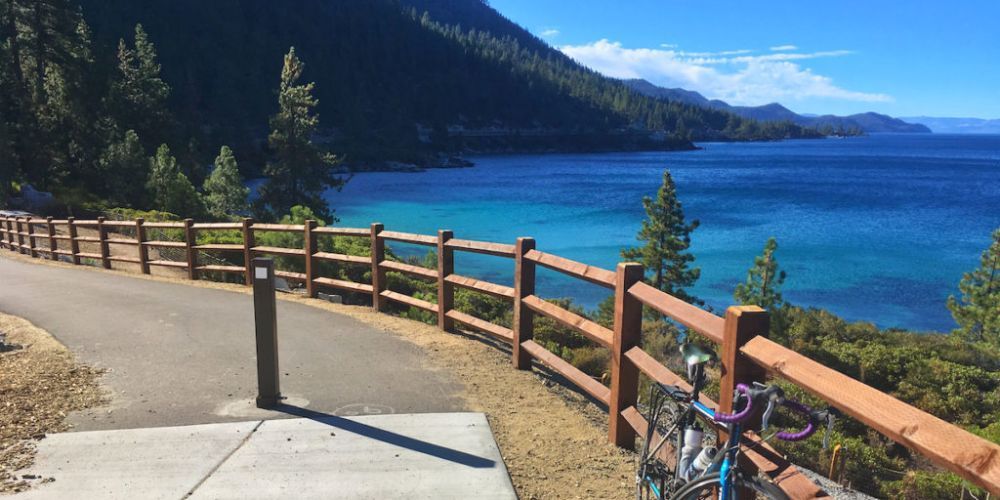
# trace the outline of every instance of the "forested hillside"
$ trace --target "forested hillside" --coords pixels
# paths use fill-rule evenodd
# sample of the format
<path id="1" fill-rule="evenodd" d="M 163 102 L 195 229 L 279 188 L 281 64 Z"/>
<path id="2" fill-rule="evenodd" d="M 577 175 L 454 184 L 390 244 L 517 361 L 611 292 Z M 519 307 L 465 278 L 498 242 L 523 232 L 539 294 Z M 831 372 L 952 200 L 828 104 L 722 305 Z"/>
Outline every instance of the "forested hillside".
<path id="1" fill-rule="evenodd" d="M 124 171 L 114 187 L 99 178 L 127 164 L 140 165 L 164 143 L 191 185 L 200 187 L 221 145 L 231 146 L 244 177 L 261 175 L 276 153 L 268 144 L 269 120 L 277 111 L 276 99 L 283 56 L 294 46 L 304 68 L 301 76 L 318 102 L 314 141 L 357 167 L 388 159 L 423 163 L 444 152 L 565 151 L 691 148 L 691 139 L 752 140 L 816 136 L 816 132 L 790 123 L 760 123 L 725 112 L 649 98 L 573 62 L 478 0 L 316 0 L 291 3 L 262 0 L 156 0 L 137 2 L 133 0 L 3 0 L 0 4 L 4 99 L 4 141 L 11 155 L 3 177 L 30 182 L 39 188 L 107 204 L 140 205 L 141 193 L 121 197 L 118 189 L 133 190 L 148 180 L 145 167 Z"/>
<path id="2" fill-rule="evenodd" d="M 277 60 L 292 45 L 308 65 L 305 78 L 316 83 L 323 126 L 341 131 L 338 142 L 357 156 L 403 156 L 421 146 L 415 127 L 419 123 L 438 133 L 431 137 L 442 143 L 448 126 L 470 129 L 495 128 L 543 129 L 565 133 L 608 134 L 635 125 L 651 131 L 674 131 L 680 118 L 695 137 L 720 135 L 727 125 L 729 114 L 661 103 L 632 92 L 621 84 L 584 69 L 477 0 L 346 1 L 299 2 L 294 5 L 258 0 L 201 2 L 194 0 L 139 2 L 126 0 L 82 0 L 85 16 L 93 28 L 98 45 L 110 47 L 136 23 L 142 23 L 159 49 L 165 79 L 174 89 L 173 103 L 182 123 L 209 127 L 227 142 L 246 140 L 261 130 L 272 107 Z M 736 129 L 725 132 L 734 138 L 776 138 L 803 134 L 797 127 L 764 131 Z M 684 147 L 677 140 L 659 147 Z M 555 147 L 572 148 L 572 144 L 558 143 Z"/>

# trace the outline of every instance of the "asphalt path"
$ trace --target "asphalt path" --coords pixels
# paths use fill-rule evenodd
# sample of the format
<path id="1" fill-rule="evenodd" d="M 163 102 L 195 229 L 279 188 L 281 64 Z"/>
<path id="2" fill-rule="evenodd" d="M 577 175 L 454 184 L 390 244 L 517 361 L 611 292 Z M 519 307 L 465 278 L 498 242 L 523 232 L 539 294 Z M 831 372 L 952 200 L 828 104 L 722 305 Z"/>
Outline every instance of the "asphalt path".
<path id="1" fill-rule="evenodd" d="M 261 411 L 252 405 L 257 391 L 252 296 L 236 292 L 144 279 L 118 273 L 38 264 L 0 255 L 0 311 L 22 317 L 53 334 L 84 362 L 107 370 L 102 381 L 112 395 L 110 405 L 69 416 L 76 431 L 186 425 L 288 417 L 299 407 L 323 414 L 346 416 L 401 413 L 449 412 L 466 410 L 461 399 L 461 381 L 427 367 L 422 349 L 400 338 L 343 315 L 280 299 L 277 304 L 281 390 L 291 411 Z"/>

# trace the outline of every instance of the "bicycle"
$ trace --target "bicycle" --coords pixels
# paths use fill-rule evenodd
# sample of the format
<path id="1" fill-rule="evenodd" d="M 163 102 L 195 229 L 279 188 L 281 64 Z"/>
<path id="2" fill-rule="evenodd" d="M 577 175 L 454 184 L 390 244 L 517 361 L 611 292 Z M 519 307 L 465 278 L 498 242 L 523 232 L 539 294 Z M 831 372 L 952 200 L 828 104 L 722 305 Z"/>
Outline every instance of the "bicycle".
<path id="1" fill-rule="evenodd" d="M 762 428 L 766 432 L 771 417 L 778 406 L 783 406 L 807 419 L 807 426 L 799 432 L 780 431 L 772 435 L 784 441 L 801 441 L 813 435 L 824 420 L 827 430 L 824 447 L 833 424 L 835 409 L 815 411 L 800 403 L 785 398 L 781 387 L 757 384 L 753 387 L 738 384 L 733 408 L 743 408 L 732 414 L 718 413 L 700 402 L 699 397 L 705 382 L 705 366 L 716 359 L 715 353 L 692 344 L 683 344 L 680 350 L 688 368 L 688 376 L 692 381 L 692 391 L 685 391 L 679 387 L 655 383 L 650 389 L 649 407 L 646 416 L 648 424 L 637 467 L 636 500 L 684 500 L 705 498 L 736 499 L 740 490 L 750 490 L 765 498 L 784 500 L 789 498 L 775 485 L 744 473 L 737 465 L 743 424 L 756 414 L 761 405 L 766 405 L 761 418 Z M 706 421 L 710 427 L 723 423 L 728 437 L 721 451 L 712 446 L 703 446 L 704 431 L 698 420 Z M 675 449 L 674 468 L 655 458 L 668 439 L 673 442 Z M 666 412 L 670 413 L 665 431 L 659 426 Z M 652 443 L 655 431 L 661 431 L 658 443 Z"/>

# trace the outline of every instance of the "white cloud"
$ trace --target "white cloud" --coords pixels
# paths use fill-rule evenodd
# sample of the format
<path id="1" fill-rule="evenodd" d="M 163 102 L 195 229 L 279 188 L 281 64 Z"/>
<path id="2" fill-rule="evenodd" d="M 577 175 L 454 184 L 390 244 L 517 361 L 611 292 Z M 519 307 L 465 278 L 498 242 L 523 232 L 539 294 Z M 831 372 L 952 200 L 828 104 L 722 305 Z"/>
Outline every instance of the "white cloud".
<path id="1" fill-rule="evenodd" d="M 540 34 L 541 37 L 552 38 L 558 36 L 561 32 L 557 29 L 552 28 L 548 28 L 543 30 Z"/>
<path id="2" fill-rule="evenodd" d="M 606 75 L 617 78 L 643 78 L 655 84 L 667 87 L 679 87 L 700 92 L 710 99 L 721 99 L 735 105 L 758 105 L 778 101 L 796 101 L 812 98 L 825 98 L 850 101 L 879 102 L 892 101 L 891 97 L 885 94 L 853 91 L 837 86 L 830 77 L 819 75 L 791 61 L 797 61 L 817 58 L 846 56 L 853 52 L 845 50 L 837 50 L 807 53 L 785 52 L 775 54 L 749 55 L 753 52 L 746 49 L 709 53 L 641 48 L 633 49 L 623 47 L 621 43 L 604 39 L 586 45 L 561 47 L 562 52 L 583 64 Z"/>
<path id="3" fill-rule="evenodd" d="M 789 51 L 798 50 L 798 47 L 794 45 L 788 44 L 784 45 L 774 46 L 770 47 L 771 52 L 772 51 Z"/>
<path id="4" fill-rule="evenodd" d="M 660 47 L 669 49 L 676 48 L 679 46 L 676 44 L 661 43 L 660 46 Z"/>

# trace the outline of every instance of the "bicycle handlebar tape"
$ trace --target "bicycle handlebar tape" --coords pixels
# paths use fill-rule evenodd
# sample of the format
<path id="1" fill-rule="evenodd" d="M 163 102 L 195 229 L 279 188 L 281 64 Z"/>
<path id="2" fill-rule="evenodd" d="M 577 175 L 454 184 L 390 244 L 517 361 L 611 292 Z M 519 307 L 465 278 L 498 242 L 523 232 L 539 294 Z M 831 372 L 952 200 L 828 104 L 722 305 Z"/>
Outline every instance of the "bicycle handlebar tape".
<path id="1" fill-rule="evenodd" d="M 746 397 L 747 403 L 744 409 L 739 412 L 731 414 L 727 414 L 716 412 L 714 416 L 714 420 L 721 423 L 738 423 L 747 419 L 751 414 L 753 406 L 753 402 L 750 396 L 750 388 L 745 384 L 738 384 L 735 389 Z"/>
<path id="2" fill-rule="evenodd" d="M 783 405 L 796 412 L 806 416 L 808 421 L 807 425 L 802 431 L 796 432 L 781 431 L 776 434 L 776 438 L 786 441 L 793 442 L 805 440 L 814 434 L 817 429 L 815 423 L 812 410 L 806 406 L 795 401 L 785 400 Z"/>

